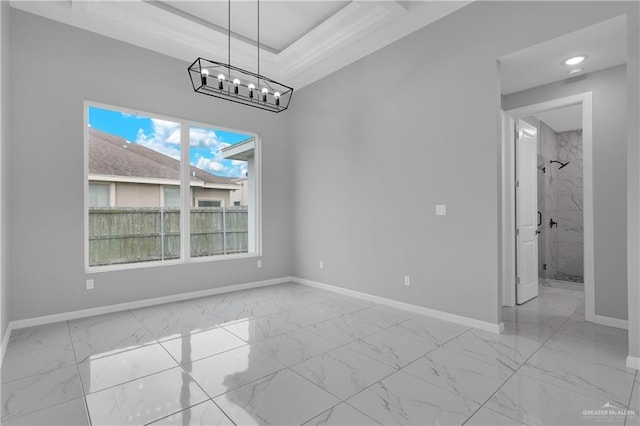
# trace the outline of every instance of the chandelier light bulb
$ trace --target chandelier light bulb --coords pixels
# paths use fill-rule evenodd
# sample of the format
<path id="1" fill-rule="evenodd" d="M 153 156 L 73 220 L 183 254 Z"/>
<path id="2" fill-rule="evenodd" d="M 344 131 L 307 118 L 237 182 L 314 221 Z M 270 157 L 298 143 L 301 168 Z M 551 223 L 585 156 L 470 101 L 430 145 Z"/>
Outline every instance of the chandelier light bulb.
<path id="1" fill-rule="evenodd" d="M 203 86 L 206 86 L 207 82 L 207 78 L 209 74 L 209 71 L 206 69 L 202 69 L 201 72 L 201 82 Z"/>
<path id="2" fill-rule="evenodd" d="M 232 51 L 232 44 L 231 11 L 231 0 L 220 0 L 227 3 L 226 49 L 227 63 L 221 61 L 197 57 L 187 69 L 191 85 L 196 93 L 220 99 L 271 112 L 278 113 L 288 109 L 293 93 L 293 88 L 260 74 L 261 52 L 263 48 L 260 41 L 260 3 L 265 0 L 246 0 L 255 2 L 256 6 L 255 10 L 257 19 L 255 44 L 257 52 L 257 73 L 240 68 L 231 64 Z M 217 76 L 217 88 L 214 80 Z"/>

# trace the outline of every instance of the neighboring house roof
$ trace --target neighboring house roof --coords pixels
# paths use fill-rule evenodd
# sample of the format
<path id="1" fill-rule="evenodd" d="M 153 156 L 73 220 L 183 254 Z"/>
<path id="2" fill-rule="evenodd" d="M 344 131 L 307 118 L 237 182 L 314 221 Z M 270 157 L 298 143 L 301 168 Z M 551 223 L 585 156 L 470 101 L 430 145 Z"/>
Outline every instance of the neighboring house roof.
<path id="1" fill-rule="evenodd" d="M 121 137 L 90 128 L 89 133 L 89 175 L 128 177 L 135 178 L 136 182 L 141 178 L 155 179 L 180 180 L 180 161 L 136 143 L 131 143 Z M 228 189 L 235 189 L 238 185 L 234 183 L 235 178 L 223 177 L 214 175 L 191 165 L 191 186 L 229 186 Z"/>

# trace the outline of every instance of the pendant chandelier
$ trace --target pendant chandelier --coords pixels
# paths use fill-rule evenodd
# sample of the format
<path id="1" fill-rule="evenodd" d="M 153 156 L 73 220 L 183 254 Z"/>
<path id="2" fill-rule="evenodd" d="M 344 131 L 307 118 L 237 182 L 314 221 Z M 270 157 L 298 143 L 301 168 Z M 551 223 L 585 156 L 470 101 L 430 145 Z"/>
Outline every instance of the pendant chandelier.
<path id="1" fill-rule="evenodd" d="M 228 0 L 228 63 L 223 63 L 199 57 L 187 69 L 195 92 L 270 111 L 275 112 L 280 112 L 287 109 L 293 93 L 293 88 L 279 83 L 260 74 L 260 29 L 259 0 L 257 2 L 257 74 L 231 65 L 231 0 Z"/>

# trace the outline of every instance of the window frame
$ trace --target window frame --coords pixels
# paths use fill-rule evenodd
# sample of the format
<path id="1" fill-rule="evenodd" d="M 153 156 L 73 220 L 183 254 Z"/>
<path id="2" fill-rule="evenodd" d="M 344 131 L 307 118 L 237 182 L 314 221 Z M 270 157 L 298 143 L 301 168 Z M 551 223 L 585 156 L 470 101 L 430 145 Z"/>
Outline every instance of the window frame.
<path id="1" fill-rule="evenodd" d="M 239 130 L 213 124 L 201 122 L 182 117 L 156 113 L 115 105 L 92 101 L 83 100 L 83 180 L 84 256 L 85 273 L 97 273 L 122 270 L 207 262 L 213 262 L 247 258 L 262 257 L 262 170 L 261 139 L 259 134 L 251 131 Z M 179 123 L 181 131 L 180 162 L 180 258 L 176 259 L 95 266 L 89 266 L 89 120 L 89 111 L 91 107 L 105 109 Z M 190 151 L 190 127 L 206 128 L 248 135 L 254 138 L 253 167 L 253 179 L 248 183 L 254 186 L 254 194 L 253 201 L 253 239 L 249 238 L 248 253 L 240 253 L 194 257 L 190 256 L 190 243 L 191 229 L 190 225 L 191 197 L 191 177 L 189 157 Z M 252 219 L 251 213 L 248 219 Z M 252 228 L 251 223 L 248 230 Z"/>

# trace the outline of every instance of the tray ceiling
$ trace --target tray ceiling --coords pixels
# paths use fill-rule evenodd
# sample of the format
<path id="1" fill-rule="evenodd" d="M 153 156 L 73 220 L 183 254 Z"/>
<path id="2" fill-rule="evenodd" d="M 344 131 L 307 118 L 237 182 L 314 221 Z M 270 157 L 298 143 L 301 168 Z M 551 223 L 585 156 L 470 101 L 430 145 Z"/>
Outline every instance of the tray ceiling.
<path id="1" fill-rule="evenodd" d="M 299 89 L 467 5 L 472 1 L 396 1 L 392 0 L 372 1 L 287 1 L 261 0 L 260 7 L 261 74 Z M 14 0 L 9 3 L 15 8 L 190 62 L 199 56 L 227 63 L 228 53 L 227 22 L 228 15 L 227 1 L 145 1 L 141 0 L 119 1 L 92 0 L 48 1 L 39 2 Z M 256 1 L 232 0 L 231 5 L 231 64 L 255 72 L 257 61 L 256 32 Z"/>

